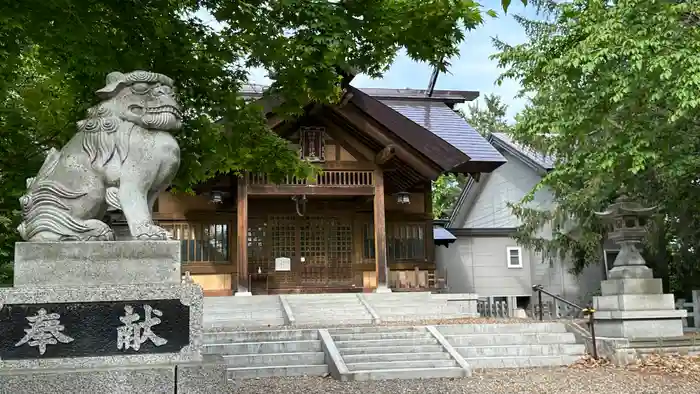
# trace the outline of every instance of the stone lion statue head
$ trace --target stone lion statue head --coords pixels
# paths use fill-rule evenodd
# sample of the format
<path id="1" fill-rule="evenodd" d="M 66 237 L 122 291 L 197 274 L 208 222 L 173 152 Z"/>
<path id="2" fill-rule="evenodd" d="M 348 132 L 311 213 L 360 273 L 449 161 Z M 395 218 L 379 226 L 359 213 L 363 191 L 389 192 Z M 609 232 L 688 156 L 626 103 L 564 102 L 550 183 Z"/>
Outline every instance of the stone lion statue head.
<path id="1" fill-rule="evenodd" d="M 164 130 L 176 130 L 180 128 L 182 119 L 180 106 L 176 99 L 173 80 L 162 74 L 144 71 L 136 71 L 125 74 L 118 72 L 111 72 L 106 78 L 106 86 L 95 93 L 104 101 L 99 105 L 90 110 L 95 117 L 115 116 L 140 126 L 146 129 Z"/>
<path id="2" fill-rule="evenodd" d="M 139 127 L 147 130 L 174 131 L 182 128 L 182 116 L 181 107 L 176 98 L 173 80 L 162 74 L 144 71 L 134 71 L 129 73 L 113 72 L 106 76 L 106 86 L 96 91 L 97 96 L 102 100 L 99 104 L 89 109 L 87 118 L 78 122 L 78 130 L 84 137 L 83 148 L 95 165 L 103 166 L 117 153 L 123 161 L 128 153 L 130 136 L 132 127 Z"/>

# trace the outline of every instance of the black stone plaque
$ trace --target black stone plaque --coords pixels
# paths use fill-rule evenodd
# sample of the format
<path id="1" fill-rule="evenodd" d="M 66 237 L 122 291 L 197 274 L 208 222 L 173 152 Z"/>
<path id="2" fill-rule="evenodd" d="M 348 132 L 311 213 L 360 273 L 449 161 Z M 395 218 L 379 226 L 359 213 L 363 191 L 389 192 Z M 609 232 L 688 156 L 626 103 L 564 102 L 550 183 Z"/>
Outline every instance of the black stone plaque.
<path id="1" fill-rule="evenodd" d="M 0 359 L 8 360 L 53 358 L 107 356 L 164 353 L 176 353 L 189 344 L 189 306 L 184 305 L 177 299 L 131 301 L 37 304 L 5 304 L 0 310 Z M 131 308 L 133 315 L 129 318 L 126 310 Z M 63 326 L 63 330 L 56 330 L 54 324 Z M 37 316 L 43 316 L 38 320 L 28 321 Z M 153 318 L 161 321 L 153 325 Z M 47 340 L 52 343 L 41 346 Z M 127 324 L 121 318 L 132 324 Z M 151 320 L 147 319 L 150 314 Z"/>

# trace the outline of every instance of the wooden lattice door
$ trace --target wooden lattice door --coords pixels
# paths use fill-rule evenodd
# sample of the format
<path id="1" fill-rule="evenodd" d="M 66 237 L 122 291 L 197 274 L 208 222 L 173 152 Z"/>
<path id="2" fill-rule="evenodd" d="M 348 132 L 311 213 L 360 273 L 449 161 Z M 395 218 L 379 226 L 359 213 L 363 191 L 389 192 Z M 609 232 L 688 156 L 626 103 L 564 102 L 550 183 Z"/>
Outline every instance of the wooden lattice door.
<path id="1" fill-rule="evenodd" d="M 324 229 L 324 222 L 322 218 L 318 217 L 302 217 L 300 225 L 300 260 L 299 265 L 300 285 L 305 286 L 324 286 L 327 281 L 325 269 L 327 263 L 326 248 L 326 235 Z"/>
<path id="2" fill-rule="evenodd" d="M 328 227 L 328 240 L 327 244 L 328 268 L 328 272 L 330 284 L 335 284 L 339 286 L 347 286 L 351 285 L 353 281 L 352 264 L 352 237 L 353 229 L 351 220 L 344 220 L 340 218 L 326 218 L 326 223 Z"/>
<path id="3" fill-rule="evenodd" d="M 298 257 L 297 248 L 297 216 L 270 215 L 268 223 L 270 234 L 270 247 L 272 266 L 270 271 L 272 282 L 272 286 L 282 288 L 297 287 L 297 277 L 294 266 Z M 290 258 L 292 266 L 291 271 L 274 271 L 274 258 L 285 257 Z"/>
<path id="4" fill-rule="evenodd" d="M 299 253 L 300 259 L 299 273 L 300 286 L 338 287 L 349 286 L 352 282 L 352 244 L 351 240 L 352 228 L 349 220 L 344 222 L 337 218 L 321 217 L 301 217 L 300 232 L 300 248 Z"/>

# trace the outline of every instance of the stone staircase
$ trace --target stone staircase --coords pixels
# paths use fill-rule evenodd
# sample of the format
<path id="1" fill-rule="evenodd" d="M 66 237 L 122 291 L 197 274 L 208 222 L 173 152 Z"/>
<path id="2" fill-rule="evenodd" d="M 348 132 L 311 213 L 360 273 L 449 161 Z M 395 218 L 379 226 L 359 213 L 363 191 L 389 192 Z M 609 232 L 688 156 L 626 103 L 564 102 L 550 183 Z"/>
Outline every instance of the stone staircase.
<path id="1" fill-rule="evenodd" d="M 444 319 L 464 317 L 466 316 L 459 302 L 450 302 L 446 297 L 442 297 L 426 292 L 412 292 L 408 293 L 393 293 L 389 294 L 375 293 L 367 293 L 362 295 L 371 309 L 377 314 L 382 321 L 390 321 L 394 322 L 401 321 L 412 321 L 434 319 Z"/>
<path id="2" fill-rule="evenodd" d="M 228 371 L 227 375 L 229 379 L 238 379 L 280 376 L 321 376 L 328 373 L 328 366 L 325 360 L 321 342 L 318 330 L 285 330 L 257 331 L 219 332 L 205 333 L 203 354 L 219 354 L 223 356 L 228 366 Z"/>
<path id="3" fill-rule="evenodd" d="M 388 327 L 375 326 L 371 327 L 336 328 L 328 330 L 344 364 L 347 369 L 346 376 L 339 376 L 343 380 L 373 380 L 460 377 L 465 376 L 470 372 L 459 365 L 431 333 L 426 327 Z"/>
<path id="4" fill-rule="evenodd" d="M 570 365 L 584 355 L 586 347 L 582 344 L 577 344 L 574 334 L 567 331 L 564 323 L 547 322 L 549 323 L 452 325 L 440 326 L 438 330 L 452 347 L 456 350 L 473 369 L 541 367 Z"/>
<path id="5" fill-rule="evenodd" d="M 228 376 L 232 379 L 281 376 L 323 376 L 329 373 L 339 380 L 373 380 L 460 377 L 467 376 L 475 369 L 542 367 L 570 365 L 584 355 L 584 344 L 577 344 L 573 333 L 567 332 L 564 323 L 551 322 L 543 323 L 528 322 L 520 324 L 475 324 L 432 326 L 381 326 L 377 325 L 305 329 L 235 330 L 204 331 L 204 353 L 222 355 L 228 364 Z"/>
<path id="6" fill-rule="evenodd" d="M 330 294 L 314 294 L 284 295 L 280 296 L 282 304 L 288 306 L 287 312 L 296 325 L 324 325 L 328 326 L 332 325 L 351 324 L 373 324 L 373 318 L 361 299 L 361 294 L 353 293 L 332 293 Z"/>
<path id="7" fill-rule="evenodd" d="M 203 323 L 205 331 L 227 331 L 237 329 L 262 328 L 268 327 L 273 328 L 289 324 L 281 304 L 280 297 L 275 295 L 259 295 L 261 296 L 239 297 L 234 296 L 220 297 L 204 297 L 204 318 Z"/>

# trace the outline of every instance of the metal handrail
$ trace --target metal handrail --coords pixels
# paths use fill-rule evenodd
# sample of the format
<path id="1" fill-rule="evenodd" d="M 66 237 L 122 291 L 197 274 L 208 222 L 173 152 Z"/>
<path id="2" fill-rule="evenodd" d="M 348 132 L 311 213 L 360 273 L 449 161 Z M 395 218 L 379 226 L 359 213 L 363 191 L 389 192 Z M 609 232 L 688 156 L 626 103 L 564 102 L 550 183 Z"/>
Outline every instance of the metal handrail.
<path id="1" fill-rule="evenodd" d="M 533 285 L 532 288 L 538 295 L 539 321 L 543 321 L 544 312 L 542 294 L 543 293 L 555 299 L 583 312 L 584 316 L 588 315 L 592 344 L 592 353 L 594 359 L 598 359 L 597 343 L 596 340 L 594 318 L 595 309 L 590 305 L 587 307 L 582 307 L 544 289 L 542 285 Z"/>

